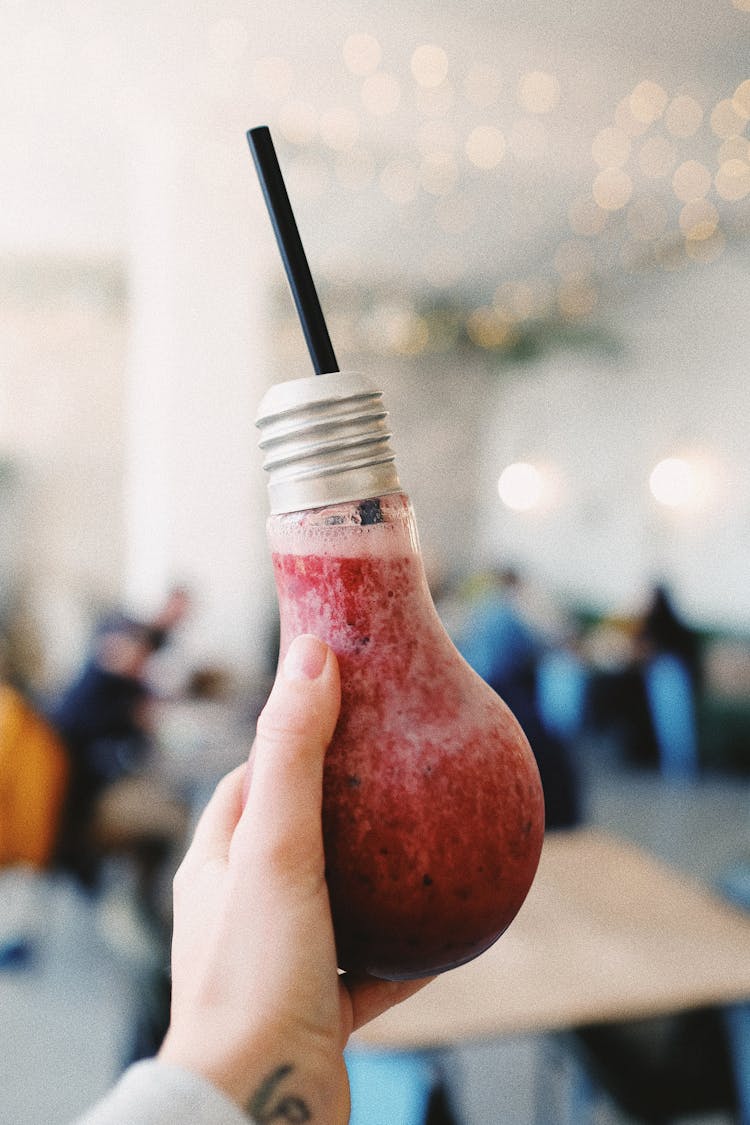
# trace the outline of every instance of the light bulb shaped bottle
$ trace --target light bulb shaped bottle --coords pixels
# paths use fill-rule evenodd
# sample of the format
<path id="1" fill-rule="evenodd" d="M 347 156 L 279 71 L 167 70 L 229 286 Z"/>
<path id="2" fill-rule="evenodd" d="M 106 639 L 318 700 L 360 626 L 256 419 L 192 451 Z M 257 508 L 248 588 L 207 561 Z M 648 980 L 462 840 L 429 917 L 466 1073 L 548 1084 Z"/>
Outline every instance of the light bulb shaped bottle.
<path id="1" fill-rule="evenodd" d="M 259 414 L 272 509 L 267 528 L 279 601 L 282 657 L 296 635 L 311 632 L 326 641 L 338 656 L 342 685 L 342 710 L 324 768 L 323 824 L 327 880 L 340 968 L 401 980 L 446 971 L 478 955 L 500 936 L 518 912 L 535 874 L 543 838 L 543 796 L 535 759 L 521 728 L 504 702 L 463 660 L 442 625 L 428 589 L 412 507 L 399 482 L 380 394 L 355 373 L 335 373 L 276 385 L 265 395 Z"/>

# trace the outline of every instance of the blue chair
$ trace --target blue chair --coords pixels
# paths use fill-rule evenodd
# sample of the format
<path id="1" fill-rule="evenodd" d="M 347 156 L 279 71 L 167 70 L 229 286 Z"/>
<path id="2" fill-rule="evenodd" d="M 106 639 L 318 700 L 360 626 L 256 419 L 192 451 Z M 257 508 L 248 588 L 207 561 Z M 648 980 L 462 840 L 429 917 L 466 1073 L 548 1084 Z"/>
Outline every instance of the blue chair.
<path id="1" fill-rule="evenodd" d="M 432 1052 L 394 1052 L 349 1046 L 345 1056 L 351 1091 L 351 1110 L 350 1125 L 422 1125 L 426 1121 L 431 1094 L 438 1079 L 438 1071 Z"/>

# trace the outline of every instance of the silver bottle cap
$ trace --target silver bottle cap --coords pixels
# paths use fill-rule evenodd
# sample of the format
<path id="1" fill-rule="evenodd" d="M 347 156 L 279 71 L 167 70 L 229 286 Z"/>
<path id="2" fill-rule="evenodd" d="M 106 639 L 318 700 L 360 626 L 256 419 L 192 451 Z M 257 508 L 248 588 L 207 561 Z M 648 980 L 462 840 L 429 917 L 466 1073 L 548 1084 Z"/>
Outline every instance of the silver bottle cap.
<path id="1" fill-rule="evenodd" d="M 335 372 L 281 383 L 271 386 L 261 401 L 256 422 L 261 431 L 260 448 L 264 451 L 272 515 L 380 496 L 401 491 L 380 391 L 375 389 L 357 372 Z"/>

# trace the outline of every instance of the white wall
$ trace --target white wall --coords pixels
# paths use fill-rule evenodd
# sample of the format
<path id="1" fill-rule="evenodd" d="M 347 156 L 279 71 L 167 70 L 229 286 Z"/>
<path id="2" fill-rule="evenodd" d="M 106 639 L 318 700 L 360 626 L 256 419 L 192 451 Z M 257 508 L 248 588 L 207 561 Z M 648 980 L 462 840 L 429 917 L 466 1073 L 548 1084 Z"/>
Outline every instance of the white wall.
<path id="1" fill-rule="evenodd" d="M 749 349 L 745 328 L 750 265 L 737 253 L 709 266 L 692 265 L 682 273 L 644 281 L 642 291 L 613 313 L 612 324 L 626 351 L 614 362 L 560 352 L 533 370 L 520 369 L 496 394 L 496 403 L 485 432 L 482 508 L 483 542 L 488 555 L 516 559 L 561 590 L 609 608 L 632 609 L 653 577 L 667 577 L 686 612 L 698 621 L 743 628 L 750 626 L 750 460 L 747 453 L 748 420 L 750 416 Z M 647 486 L 652 466 L 666 455 L 700 455 L 707 466 L 710 489 L 705 502 L 693 511 L 677 513 L 656 505 Z M 517 459 L 548 464 L 558 495 L 535 512 L 512 512 L 500 504 L 494 487 L 502 467 Z"/>

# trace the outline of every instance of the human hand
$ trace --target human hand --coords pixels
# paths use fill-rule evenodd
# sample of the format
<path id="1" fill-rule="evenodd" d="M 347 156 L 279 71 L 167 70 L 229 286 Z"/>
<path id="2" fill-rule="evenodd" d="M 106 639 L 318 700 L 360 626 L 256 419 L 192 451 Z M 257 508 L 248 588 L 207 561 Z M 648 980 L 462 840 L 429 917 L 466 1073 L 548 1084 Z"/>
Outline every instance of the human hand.
<path id="1" fill-rule="evenodd" d="M 258 1121 L 343 1123 L 349 1120 L 349 1091 L 342 1051 L 352 1031 L 421 988 L 427 981 L 390 982 L 338 973 L 325 875 L 321 820 L 323 760 L 341 707 L 338 667 L 334 653 L 318 639 L 306 635 L 292 642 L 260 719 L 249 764 L 224 777 L 202 815 L 191 845 L 175 877 L 171 1023 L 159 1057 L 208 1078 Z"/>

